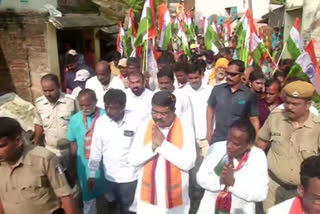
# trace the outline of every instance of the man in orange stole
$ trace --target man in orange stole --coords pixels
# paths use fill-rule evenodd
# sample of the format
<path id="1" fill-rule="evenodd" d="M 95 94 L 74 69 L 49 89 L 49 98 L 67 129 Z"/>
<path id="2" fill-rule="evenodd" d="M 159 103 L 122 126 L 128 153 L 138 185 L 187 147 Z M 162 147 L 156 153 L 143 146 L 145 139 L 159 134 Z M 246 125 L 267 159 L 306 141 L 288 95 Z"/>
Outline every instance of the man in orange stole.
<path id="1" fill-rule="evenodd" d="M 130 207 L 139 214 L 186 214 L 189 212 L 190 204 L 188 193 L 189 177 L 188 172 L 194 165 L 196 157 L 194 131 L 191 122 L 175 116 L 175 107 L 176 99 L 174 95 L 167 91 L 159 91 L 152 97 L 152 118 L 143 125 L 138 131 L 134 140 L 133 145 L 128 158 L 129 162 L 135 166 L 141 167 L 141 172 L 138 179 L 138 184 L 135 197 L 135 203 Z"/>

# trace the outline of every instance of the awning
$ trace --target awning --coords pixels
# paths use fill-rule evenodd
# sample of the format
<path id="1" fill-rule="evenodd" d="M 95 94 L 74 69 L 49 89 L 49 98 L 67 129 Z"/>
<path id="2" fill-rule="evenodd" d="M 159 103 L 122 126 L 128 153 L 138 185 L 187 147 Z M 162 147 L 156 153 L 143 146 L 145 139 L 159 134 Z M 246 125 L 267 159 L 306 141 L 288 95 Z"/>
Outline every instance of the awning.
<path id="1" fill-rule="evenodd" d="M 102 16 L 100 16 L 96 14 L 67 14 L 67 15 L 60 17 L 51 17 L 49 18 L 49 22 L 53 24 L 57 29 L 64 29 L 83 28 L 89 28 L 108 27 L 117 24 L 112 21 L 108 20 Z"/>

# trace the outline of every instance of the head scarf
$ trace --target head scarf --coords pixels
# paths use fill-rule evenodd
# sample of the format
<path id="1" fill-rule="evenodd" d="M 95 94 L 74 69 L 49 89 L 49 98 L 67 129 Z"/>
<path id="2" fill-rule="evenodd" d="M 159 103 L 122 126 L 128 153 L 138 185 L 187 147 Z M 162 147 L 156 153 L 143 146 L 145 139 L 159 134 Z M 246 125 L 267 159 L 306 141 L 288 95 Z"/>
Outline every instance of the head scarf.
<path id="1" fill-rule="evenodd" d="M 227 68 L 229 63 L 229 61 L 225 58 L 221 58 L 219 59 L 218 59 L 209 77 L 209 85 L 213 85 L 212 86 L 214 85 L 214 81 L 216 73 L 217 68 L 223 67 L 221 68 Z"/>

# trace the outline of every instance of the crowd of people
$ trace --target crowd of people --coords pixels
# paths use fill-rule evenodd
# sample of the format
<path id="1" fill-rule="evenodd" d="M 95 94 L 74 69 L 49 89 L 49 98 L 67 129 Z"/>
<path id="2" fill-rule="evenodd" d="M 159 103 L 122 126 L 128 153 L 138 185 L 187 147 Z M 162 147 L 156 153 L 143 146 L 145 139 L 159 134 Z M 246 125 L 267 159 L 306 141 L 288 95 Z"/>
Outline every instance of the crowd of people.
<path id="1" fill-rule="evenodd" d="M 277 72 L 264 73 L 260 67 L 246 67 L 242 61 L 233 58 L 233 48 L 223 48 L 218 54 L 208 51 L 194 50 L 190 63 L 185 55 L 176 56 L 169 51 L 163 53 L 158 59 L 157 83 L 151 87 L 151 76 L 142 71 L 142 59 L 137 57 L 122 58 L 117 52 L 112 62 L 98 61 L 93 72 L 84 66 L 71 66 L 66 72 L 63 85 L 55 74 L 45 74 L 41 80 L 43 95 L 35 101 L 35 135 L 32 143 L 23 138 L 21 125 L 12 118 L 0 117 L 0 173 L 2 177 L 0 184 L 0 214 L 57 214 L 61 213 L 72 214 L 79 213 L 79 194 L 82 214 L 109 213 L 117 204 L 121 214 L 207 214 L 211 213 L 252 214 L 258 213 L 280 214 L 320 214 L 320 118 L 312 100 L 315 89 L 310 82 L 287 78 L 288 64 L 281 62 Z M 77 53 L 71 49 L 70 54 L 76 58 Z M 104 204 L 109 204 L 107 211 Z"/>

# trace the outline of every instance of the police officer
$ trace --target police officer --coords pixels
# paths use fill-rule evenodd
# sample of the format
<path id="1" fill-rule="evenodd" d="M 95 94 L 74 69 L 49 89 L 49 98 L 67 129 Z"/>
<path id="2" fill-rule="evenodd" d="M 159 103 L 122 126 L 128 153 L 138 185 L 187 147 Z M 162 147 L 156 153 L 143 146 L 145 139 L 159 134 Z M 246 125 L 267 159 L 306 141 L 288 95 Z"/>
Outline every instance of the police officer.
<path id="1" fill-rule="evenodd" d="M 272 206 L 293 197 L 297 195 L 297 186 L 300 182 L 299 176 L 301 163 L 307 158 L 314 155 L 319 155 L 320 141 L 320 119 L 308 111 L 311 104 L 311 98 L 315 90 L 311 83 L 303 81 L 295 81 L 287 85 L 283 90 L 285 94 L 285 101 L 284 105 L 285 109 L 275 109 L 269 116 L 259 132 L 259 139 L 257 142 L 257 146 L 265 150 L 270 146 L 267 156 L 268 160 L 269 184 L 269 192 L 267 198 L 263 204 L 265 211 Z"/>
<path id="2" fill-rule="evenodd" d="M 59 81 L 57 76 L 53 74 L 47 74 L 41 78 L 41 84 L 44 96 L 39 97 L 36 101 L 35 117 L 34 121 L 35 127 L 35 144 L 39 145 L 42 134 L 44 133 L 45 137 L 45 148 L 57 155 L 59 158 L 64 169 L 65 170 L 68 163 L 69 149 L 69 143 L 66 137 L 67 130 L 69 121 L 71 117 L 76 111 L 76 105 L 75 100 L 60 91 L 60 86 Z"/>
<path id="3" fill-rule="evenodd" d="M 16 120 L 6 117 L 0 117 L 0 173 L 1 177 L 0 188 L 0 214 L 17 214 L 21 213 L 26 214 L 61 214 L 65 212 L 67 214 L 75 214 L 76 212 L 71 194 L 71 190 L 67 182 L 61 167 L 55 155 L 44 148 L 37 146 L 25 143 L 22 137 L 22 129 L 20 125 Z"/>

